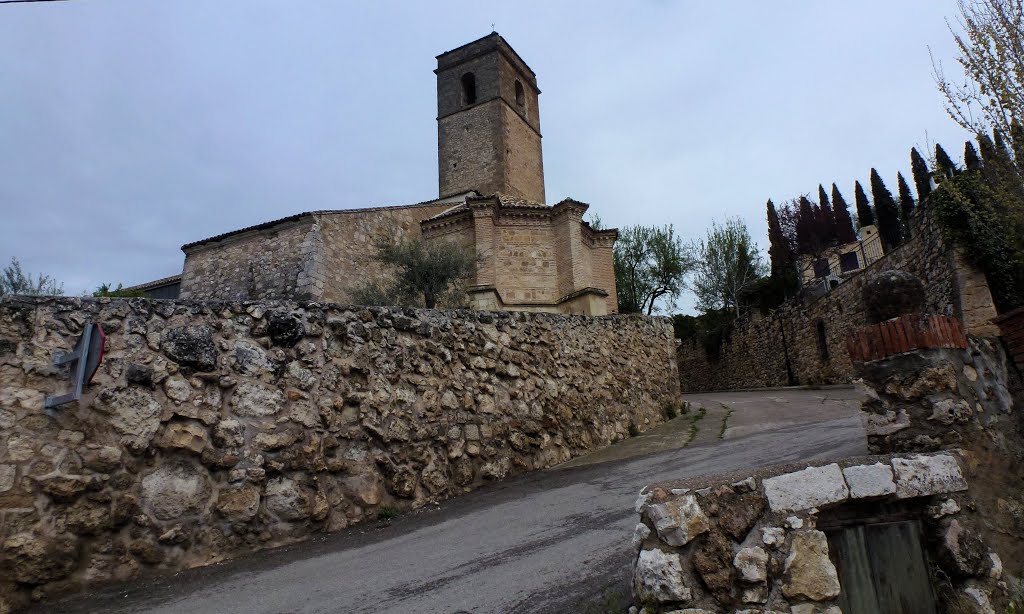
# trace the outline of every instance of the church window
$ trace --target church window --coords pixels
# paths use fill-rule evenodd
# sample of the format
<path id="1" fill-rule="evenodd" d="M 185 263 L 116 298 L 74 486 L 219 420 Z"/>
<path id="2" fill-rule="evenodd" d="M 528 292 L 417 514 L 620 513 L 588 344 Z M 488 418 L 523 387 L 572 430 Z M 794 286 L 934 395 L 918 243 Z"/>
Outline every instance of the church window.
<path id="1" fill-rule="evenodd" d="M 475 75 L 472 73 L 466 73 L 462 75 L 461 80 L 463 91 L 463 100 L 465 105 L 471 105 L 476 103 L 477 99 L 476 84 Z"/>
<path id="2" fill-rule="evenodd" d="M 519 80 L 515 80 L 515 96 L 516 104 L 520 106 L 524 106 L 525 102 L 525 98 L 524 89 L 521 82 Z"/>

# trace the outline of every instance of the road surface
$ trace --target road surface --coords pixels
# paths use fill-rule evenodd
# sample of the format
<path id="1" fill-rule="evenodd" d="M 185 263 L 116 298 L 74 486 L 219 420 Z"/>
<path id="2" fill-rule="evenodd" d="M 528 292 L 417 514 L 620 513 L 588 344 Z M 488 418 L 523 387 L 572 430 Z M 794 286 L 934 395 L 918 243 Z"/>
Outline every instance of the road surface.
<path id="1" fill-rule="evenodd" d="M 565 465 L 496 484 L 381 526 L 368 525 L 214 566 L 140 580 L 37 605 L 32 612 L 174 613 L 301 614 L 364 612 L 382 613 L 525 612 L 602 612 L 629 593 L 630 537 L 637 520 L 632 506 L 639 491 L 650 482 L 746 469 L 785 462 L 866 454 L 865 439 L 858 414 L 856 392 L 850 389 L 790 390 L 688 395 L 689 412 L 656 429 Z"/>

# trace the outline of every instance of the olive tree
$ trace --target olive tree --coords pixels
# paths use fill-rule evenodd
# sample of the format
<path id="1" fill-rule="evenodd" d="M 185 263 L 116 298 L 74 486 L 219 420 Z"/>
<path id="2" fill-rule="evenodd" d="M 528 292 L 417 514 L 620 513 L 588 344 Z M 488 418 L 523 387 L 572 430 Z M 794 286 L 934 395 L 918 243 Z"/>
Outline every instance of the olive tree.
<path id="1" fill-rule="evenodd" d="M 12 257 L 11 263 L 0 272 L 0 296 L 9 295 L 63 295 L 63 285 L 47 275 L 39 274 L 34 277 L 23 270 L 19 261 Z"/>
<path id="2" fill-rule="evenodd" d="M 473 251 L 454 242 L 441 240 L 427 241 L 421 238 L 407 239 L 395 239 L 393 233 L 386 237 L 380 238 L 374 243 L 374 253 L 368 258 L 382 265 L 385 272 L 385 278 L 365 281 L 350 290 L 353 301 L 361 304 L 421 306 L 434 309 L 440 302 L 449 306 L 463 303 L 464 283 L 475 273 L 478 260 Z"/>
<path id="3" fill-rule="evenodd" d="M 683 242 L 675 233 L 672 225 L 660 226 L 633 226 L 622 228 L 614 249 L 614 263 L 619 313 L 645 313 L 649 315 L 659 308 L 659 303 L 670 306 L 683 290 L 685 277 L 692 266 Z"/>

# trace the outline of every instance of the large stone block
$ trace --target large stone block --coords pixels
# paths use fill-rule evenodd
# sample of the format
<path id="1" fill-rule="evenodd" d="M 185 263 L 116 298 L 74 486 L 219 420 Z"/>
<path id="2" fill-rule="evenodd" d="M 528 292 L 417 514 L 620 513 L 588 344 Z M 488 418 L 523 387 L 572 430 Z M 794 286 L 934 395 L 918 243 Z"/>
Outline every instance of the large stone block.
<path id="1" fill-rule="evenodd" d="M 836 463 L 820 467 L 810 467 L 803 470 L 766 479 L 762 482 L 772 511 L 798 511 L 844 501 L 849 497 L 849 491 L 840 468 Z"/>
<path id="2" fill-rule="evenodd" d="M 647 513 L 662 541 L 671 546 L 682 546 L 689 542 L 699 535 L 708 531 L 710 527 L 707 517 L 701 509 L 694 495 L 686 495 L 675 499 L 648 506 Z"/>
<path id="3" fill-rule="evenodd" d="M 967 485 L 956 459 L 949 455 L 925 456 L 921 455 L 909 458 L 892 458 L 892 465 L 895 471 L 897 496 L 902 499 L 962 491 L 967 490 Z"/>
<path id="4" fill-rule="evenodd" d="M 881 463 L 870 465 L 861 465 L 848 467 L 842 470 L 850 491 L 850 497 L 854 499 L 878 497 L 896 493 L 896 487 L 891 466 Z"/>
<path id="5" fill-rule="evenodd" d="M 200 466 L 179 462 L 162 465 L 142 479 L 141 501 L 145 509 L 149 510 L 159 520 L 175 520 L 183 516 L 197 514 L 203 511 L 211 493 L 211 489 L 208 472 Z"/>
<path id="6" fill-rule="evenodd" d="M 634 590 L 638 599 L 643 602 L 683 602 L 692 598 L 692 590 L 684 585 L 682 575 L 682 566 L 679 555 L 654 549 L 641 551 L 638 558 L 634 575 Z"/>
<path id="7" fill-rule="evenodd" d="M 797 532 L 793 536 L 790 553 L 785 562 L 782 590 L 787 598 L 805 599 L 820 601 L 837 597 L 841 589 L 836 570 L 830 559 L 827 539 L 824 533 L 815 530 Z"/>

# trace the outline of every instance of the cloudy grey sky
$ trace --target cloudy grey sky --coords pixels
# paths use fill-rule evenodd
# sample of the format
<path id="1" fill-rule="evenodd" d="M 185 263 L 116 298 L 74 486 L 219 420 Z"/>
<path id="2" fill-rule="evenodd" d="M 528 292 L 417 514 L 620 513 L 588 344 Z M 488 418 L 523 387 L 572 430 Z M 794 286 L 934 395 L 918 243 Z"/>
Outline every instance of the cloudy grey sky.
<path id="1" fill-rule="evenodd" d="M 909 172 L 908 149 L 929 139 L 960 152 L 965 135 L 946 115 L 932 80 L 928 47 L 954 69 L 954 48 L 943 18 L 954 15 L 955 0 L 761 1 L 708 2 L 684 1 L 352 2 L 333 0 L 75 0 L 0 6 L 0 262 L 17 255 L 27 270 L 46 272 L 63 281 L 69 295 L 89 291 L 102 282 L 138 283 L 181 272 L 183 243 L 306 210 L 401 204 L 431 199 L 437 192 L 434 56 L 497 29 L 539 75 L 548 201 L 570 196 L 586 202 L 610 225 L 673 223 L 687 238 L 699 236 L 715 220 L 741 215 L 765 248 L 764 202 L 770 197 L 778 202 L 836 181 L 851 203 L 854 183 L 876 166 L 894 192 L 896 171 Z"/>

